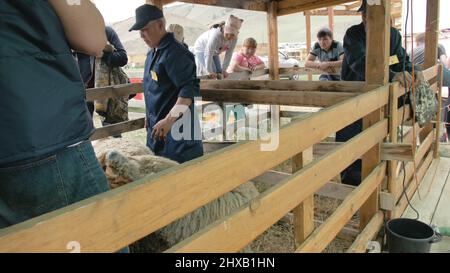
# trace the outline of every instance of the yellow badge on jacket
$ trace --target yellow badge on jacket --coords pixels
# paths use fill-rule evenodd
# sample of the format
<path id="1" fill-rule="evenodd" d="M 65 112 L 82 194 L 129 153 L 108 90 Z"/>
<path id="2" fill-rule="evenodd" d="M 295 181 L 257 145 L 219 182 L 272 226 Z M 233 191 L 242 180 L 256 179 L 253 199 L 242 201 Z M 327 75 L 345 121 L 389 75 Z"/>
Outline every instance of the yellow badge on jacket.
<path id="1" fill-rule="evenodd" d="M 151 72 L 151 76 L 154 81 L 158 81 L 158 77 L 156 72 L 152 70 Z"/>
<path id="2" fill-rule="evenodd" d="M 390 66 L 393 65 L 397 64 L 399 63 L 399 59 L 398 59 L 397 55 L 394 55 L 390 57 Z"/>

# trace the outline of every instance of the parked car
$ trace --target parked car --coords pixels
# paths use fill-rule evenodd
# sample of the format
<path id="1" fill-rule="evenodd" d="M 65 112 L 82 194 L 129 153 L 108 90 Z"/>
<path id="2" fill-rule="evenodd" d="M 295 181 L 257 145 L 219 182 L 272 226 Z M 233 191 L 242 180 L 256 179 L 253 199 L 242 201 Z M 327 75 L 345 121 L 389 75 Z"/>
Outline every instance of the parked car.
<path id="1" fill-rule="evenodd" d="M 299 67 L 300 65 L 299 61 L 293 58 L 291 58 L 285 53 L 281 51 L 279 51 L 279 67 L 282 68 L 286 68 Z M 263 56 L 259 58 L 261 58 L 265 64 L 266 67 L 269 67 L 268 56 Z M 297 80 L 299 79 L 299 75 L 291 75 L 290 78 L 291 79 Z"/>

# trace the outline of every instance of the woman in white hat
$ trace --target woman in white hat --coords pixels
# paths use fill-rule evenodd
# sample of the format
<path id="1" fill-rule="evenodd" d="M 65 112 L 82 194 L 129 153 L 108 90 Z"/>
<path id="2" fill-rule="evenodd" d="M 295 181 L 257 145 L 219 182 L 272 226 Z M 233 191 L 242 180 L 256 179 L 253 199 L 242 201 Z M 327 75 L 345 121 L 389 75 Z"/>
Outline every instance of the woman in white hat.
<path id="1" fill-rule="evenodd" d="M 223 22 L 215 25 L 209 30 L 201 35 L 196 41 L 194 47 L 194 51 L 197 69 L 197 76 L 203 76 L 207 75 L 210 78 L 215 78 L 221 73 L 225 78 L 228 76 L 227 69 L 230 63 L 237 41 L 238 36 L 243 20 L 232 15 L 228 18 L 227 23 Z M 219 55 L 226 51 L 222 66 L 221 66 Z"/>

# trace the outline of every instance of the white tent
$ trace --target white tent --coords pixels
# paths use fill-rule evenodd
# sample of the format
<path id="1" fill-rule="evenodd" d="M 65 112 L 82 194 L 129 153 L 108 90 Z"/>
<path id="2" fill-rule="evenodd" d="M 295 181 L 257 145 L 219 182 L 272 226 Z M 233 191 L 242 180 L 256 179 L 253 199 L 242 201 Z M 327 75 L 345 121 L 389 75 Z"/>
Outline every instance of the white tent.
<path id="1" fill-rule="evenodd" d="M 408 33 L 411 33 L 411 15 L 413 15 L 413 20 L 414 33 L 420 33 L 425 32 L 426 14 L 426 6 L 427 0 L 407 0 L 403 0 L 403 29 L 404 29 L 407 12 L 407 7 L 408 1 L 413 8 L 413 14 L 410 12 L 408 21 L 407 25 L 407 29 Z M 440 0 L 440 8 L 441 12 L 440 17 L 440 29 L 446 29 L 450 28 L 450 16 L 446 15 L 445 11 L 450 10 L 450 0 Z"/>

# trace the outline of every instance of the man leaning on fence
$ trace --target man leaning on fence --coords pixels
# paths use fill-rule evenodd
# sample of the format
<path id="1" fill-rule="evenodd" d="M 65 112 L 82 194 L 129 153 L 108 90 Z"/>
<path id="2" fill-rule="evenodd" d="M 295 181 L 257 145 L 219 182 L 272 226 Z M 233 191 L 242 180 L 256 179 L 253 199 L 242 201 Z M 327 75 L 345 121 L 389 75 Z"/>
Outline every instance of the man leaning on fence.
<path id="1" fill-rule="evenodd" d="M 362 23 L 351 27 L 347 31 L 344 38 L 344 58 L 342 66 L 341 77 L 342 81 L 365 81 L 366 57 L 366 16 L 367 4 L 365 0 L 359 10 L 362 15 Z M 389 68 L 389 78 L 390 82 L 397 81 L 403 86 L 411 86 L 412 82 L 412 76 L 413 66 L 402 45 L 402 37 L 397 29 L 390 27 L 390 48 L 391 64 Z M 341 173 L 342 183 L 357 186 L 361 183 L 362 161 L 358 160 Z M 363 123 L 361 119 L 336 133 L 336 142 L 346 142 L 358 134 L 362 131 Z M 419 68 L 416 68 L 416 82 L 423 81 L 423 75 Z M 405 64 L 405 70 L 402 68 Z"/>

